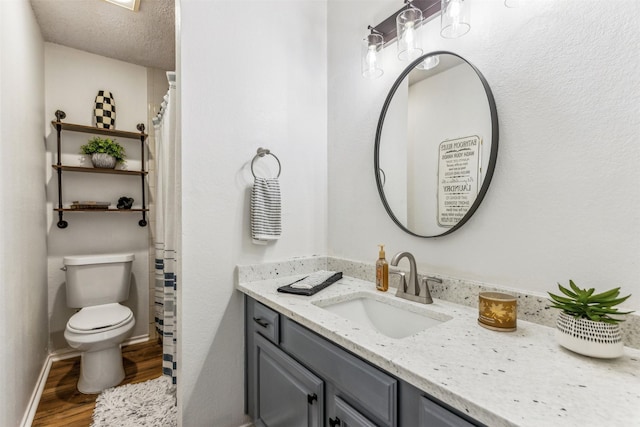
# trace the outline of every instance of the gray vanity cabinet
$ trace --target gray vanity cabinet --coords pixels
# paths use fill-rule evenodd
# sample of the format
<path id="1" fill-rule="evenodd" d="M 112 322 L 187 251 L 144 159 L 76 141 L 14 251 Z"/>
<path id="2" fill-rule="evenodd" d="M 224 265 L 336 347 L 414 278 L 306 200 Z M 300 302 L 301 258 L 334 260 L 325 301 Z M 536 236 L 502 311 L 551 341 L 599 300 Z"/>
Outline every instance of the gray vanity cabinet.
<path id="1" fill-rule="evenodd" d="M 438 403 L 408 383 L 395 378 L 295 322 L 249 297 L 245 297 L 246 382 L 246 396 L 245 409 L 257 426 L 282 427 L 465 427 L 477 425 L 454 409 Z"/>
<path id="2" fill-rule="evenodd" d="M 419 401 L 419 416 L 418 427 L 473 427 L 473 424 L 460 417 L 456 416 L 446 409 L 430 399 L 424 396 L 420 396 Z"/>
<path id="3" fill-rule="evenodd" d="M 256 332 L 254 346 L 254 357 L 255 375 L 253 379 L 256 392 L 256 398 L 254 405 L 255 423 L 259 426 L 300 426 L 319 427 L 323 426 L 324 408 L 324 382 Z"/>
<path id="4" fill-rule="evenodd" d="M 334 419 L 340 412 L 352 414 L 350 426 L 374 426 L 397 427 L 397 380 L 289 319 L 281 315 L 281 324 L 280 347 L 311 369 L 327 383 L 327 418 Z"/>
<path id="5" fill-rule="evenodd" d="M 338 397 L 334 396 L 335 414 L 335 418 L 329 418 L 329 423 L 330 427 L 377 427 L 374 423 L 369 420 L 350 405 Z"/>

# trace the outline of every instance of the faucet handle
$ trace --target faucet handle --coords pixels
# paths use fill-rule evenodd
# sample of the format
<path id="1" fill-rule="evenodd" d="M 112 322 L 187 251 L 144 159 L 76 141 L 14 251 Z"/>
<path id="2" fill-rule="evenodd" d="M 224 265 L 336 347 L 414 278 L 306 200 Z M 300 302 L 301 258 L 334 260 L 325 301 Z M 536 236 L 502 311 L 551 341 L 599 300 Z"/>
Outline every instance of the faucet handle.
<path id="1" fill-rule="evenodd" d="M 429 287 L 429 281 L 434 281 L 442 284 L 442 280 L 438 278 L 429 276 L 422 276 L 420 281 L 424 283 L 425 293 L 424 297 L 425 299 L 425 303 L 428 304 L 432 304 L 433 302 Z"/>
<path id="2" fill-rule="evenodd" d="M 405 274 L 403 271 L 389 269 L 389 275 L 394 274 L 400 276 L 400 283 L 398 286 L 398 291 L 399 293 L 401 288 L 403 293 L 407 291 L 407 284 Z"/>

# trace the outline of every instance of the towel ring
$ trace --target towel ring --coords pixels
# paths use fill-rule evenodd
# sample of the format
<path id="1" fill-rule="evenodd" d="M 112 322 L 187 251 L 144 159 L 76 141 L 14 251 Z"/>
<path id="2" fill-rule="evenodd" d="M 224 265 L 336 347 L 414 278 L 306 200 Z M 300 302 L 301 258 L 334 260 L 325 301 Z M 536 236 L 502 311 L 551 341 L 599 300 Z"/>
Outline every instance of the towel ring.
<path id="1" fill-rule="evenodd" d="M 273 156 L 276 160 L 278 164 L 279 169 L 276 177 L 277 179 L 280 175 L 281 171 L 281 164 L 277 156 L 276 156 L 268 149 L 261 147 L 257 149 L 257 153 L 253 158 L 251 164 L 251 171 L 254 178 L 257 178 L 253 167 L 256 160 L 267 155 L 269 155 Z"/>

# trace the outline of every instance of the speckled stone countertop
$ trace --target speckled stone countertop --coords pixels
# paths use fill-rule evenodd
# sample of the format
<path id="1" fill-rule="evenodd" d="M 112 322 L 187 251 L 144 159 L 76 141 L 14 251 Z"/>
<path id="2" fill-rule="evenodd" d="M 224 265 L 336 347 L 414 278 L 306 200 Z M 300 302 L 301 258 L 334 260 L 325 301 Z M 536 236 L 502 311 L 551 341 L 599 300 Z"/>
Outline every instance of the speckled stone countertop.
<path id="1" fill-rule="evenodd" d="M 338 265 L 324 258 L 309 258 L 287 263 L 276 263 L 254 266 L 239 266 L 237 289 L 377 366 L 489 426 L 602 426 L 607 425 L 640 426 L 640 350 L 625 347 L 625 355 L 617 359 L 607 360 L 589 358 L 568 351 L 556 344 L 553 328 L 521 319 L 519 310 L 518 327 L 516 332 L 495 332 L 477 325 L 477 309 L 435 298 L 433 304 L 425 306 L 395 297 L 392 287 L 387 293 L 377 292 L 372 282 L 347 276 L 349 270 L 357 267 L 345 265 L 344 278 L 311 297 L 278 293 L 276 288 L 290 283 L 305 273 Z M 427 311 L 436 316 L 451 316 L 451 320 L 406 338 L 393 339 L 323 309 L 319 305 L 351 299 L 357 295 L 366 295 L 412 311 Z"/>

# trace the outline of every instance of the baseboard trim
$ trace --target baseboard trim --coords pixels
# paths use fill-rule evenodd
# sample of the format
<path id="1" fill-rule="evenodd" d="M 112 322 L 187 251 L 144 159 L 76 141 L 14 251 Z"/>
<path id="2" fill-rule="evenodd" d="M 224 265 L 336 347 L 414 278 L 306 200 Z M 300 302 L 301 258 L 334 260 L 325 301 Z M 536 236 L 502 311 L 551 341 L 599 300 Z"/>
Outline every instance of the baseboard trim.
<path id="1" fill-rule="evenodd" d="M 150 340 L 150 338 L 149 334 L 143 334 L 145 335 L 141 335 L 134 337 L 133 337 L 123 342 L 122 347 L 141 343 L 146 342 Z"/>
<path id="2" fill-rule="evenodd" d="M 51 355 L 48 355 L 44 363 L 28 405 L 24 416 L 20 425 L 20 427 L 28 427 L 32 426 L 35 415 L 51 368 L 53 361 Z"/>
<path id="3" fill-rule="evenodd" d="M 30 427 L 33 423 L 34 418 L 53 362 L 54 362 L 80 356 L 81 352 L 74 349 L 65 349 L 54 352 L 48 355 L 44 363 L 24 416 L 22 421 L 19 427 Z M 123 342 L 122 347 L 145 342 L 149 340 L 149 334 L 145 334 L 139 336 L 133 337 Z"/>

